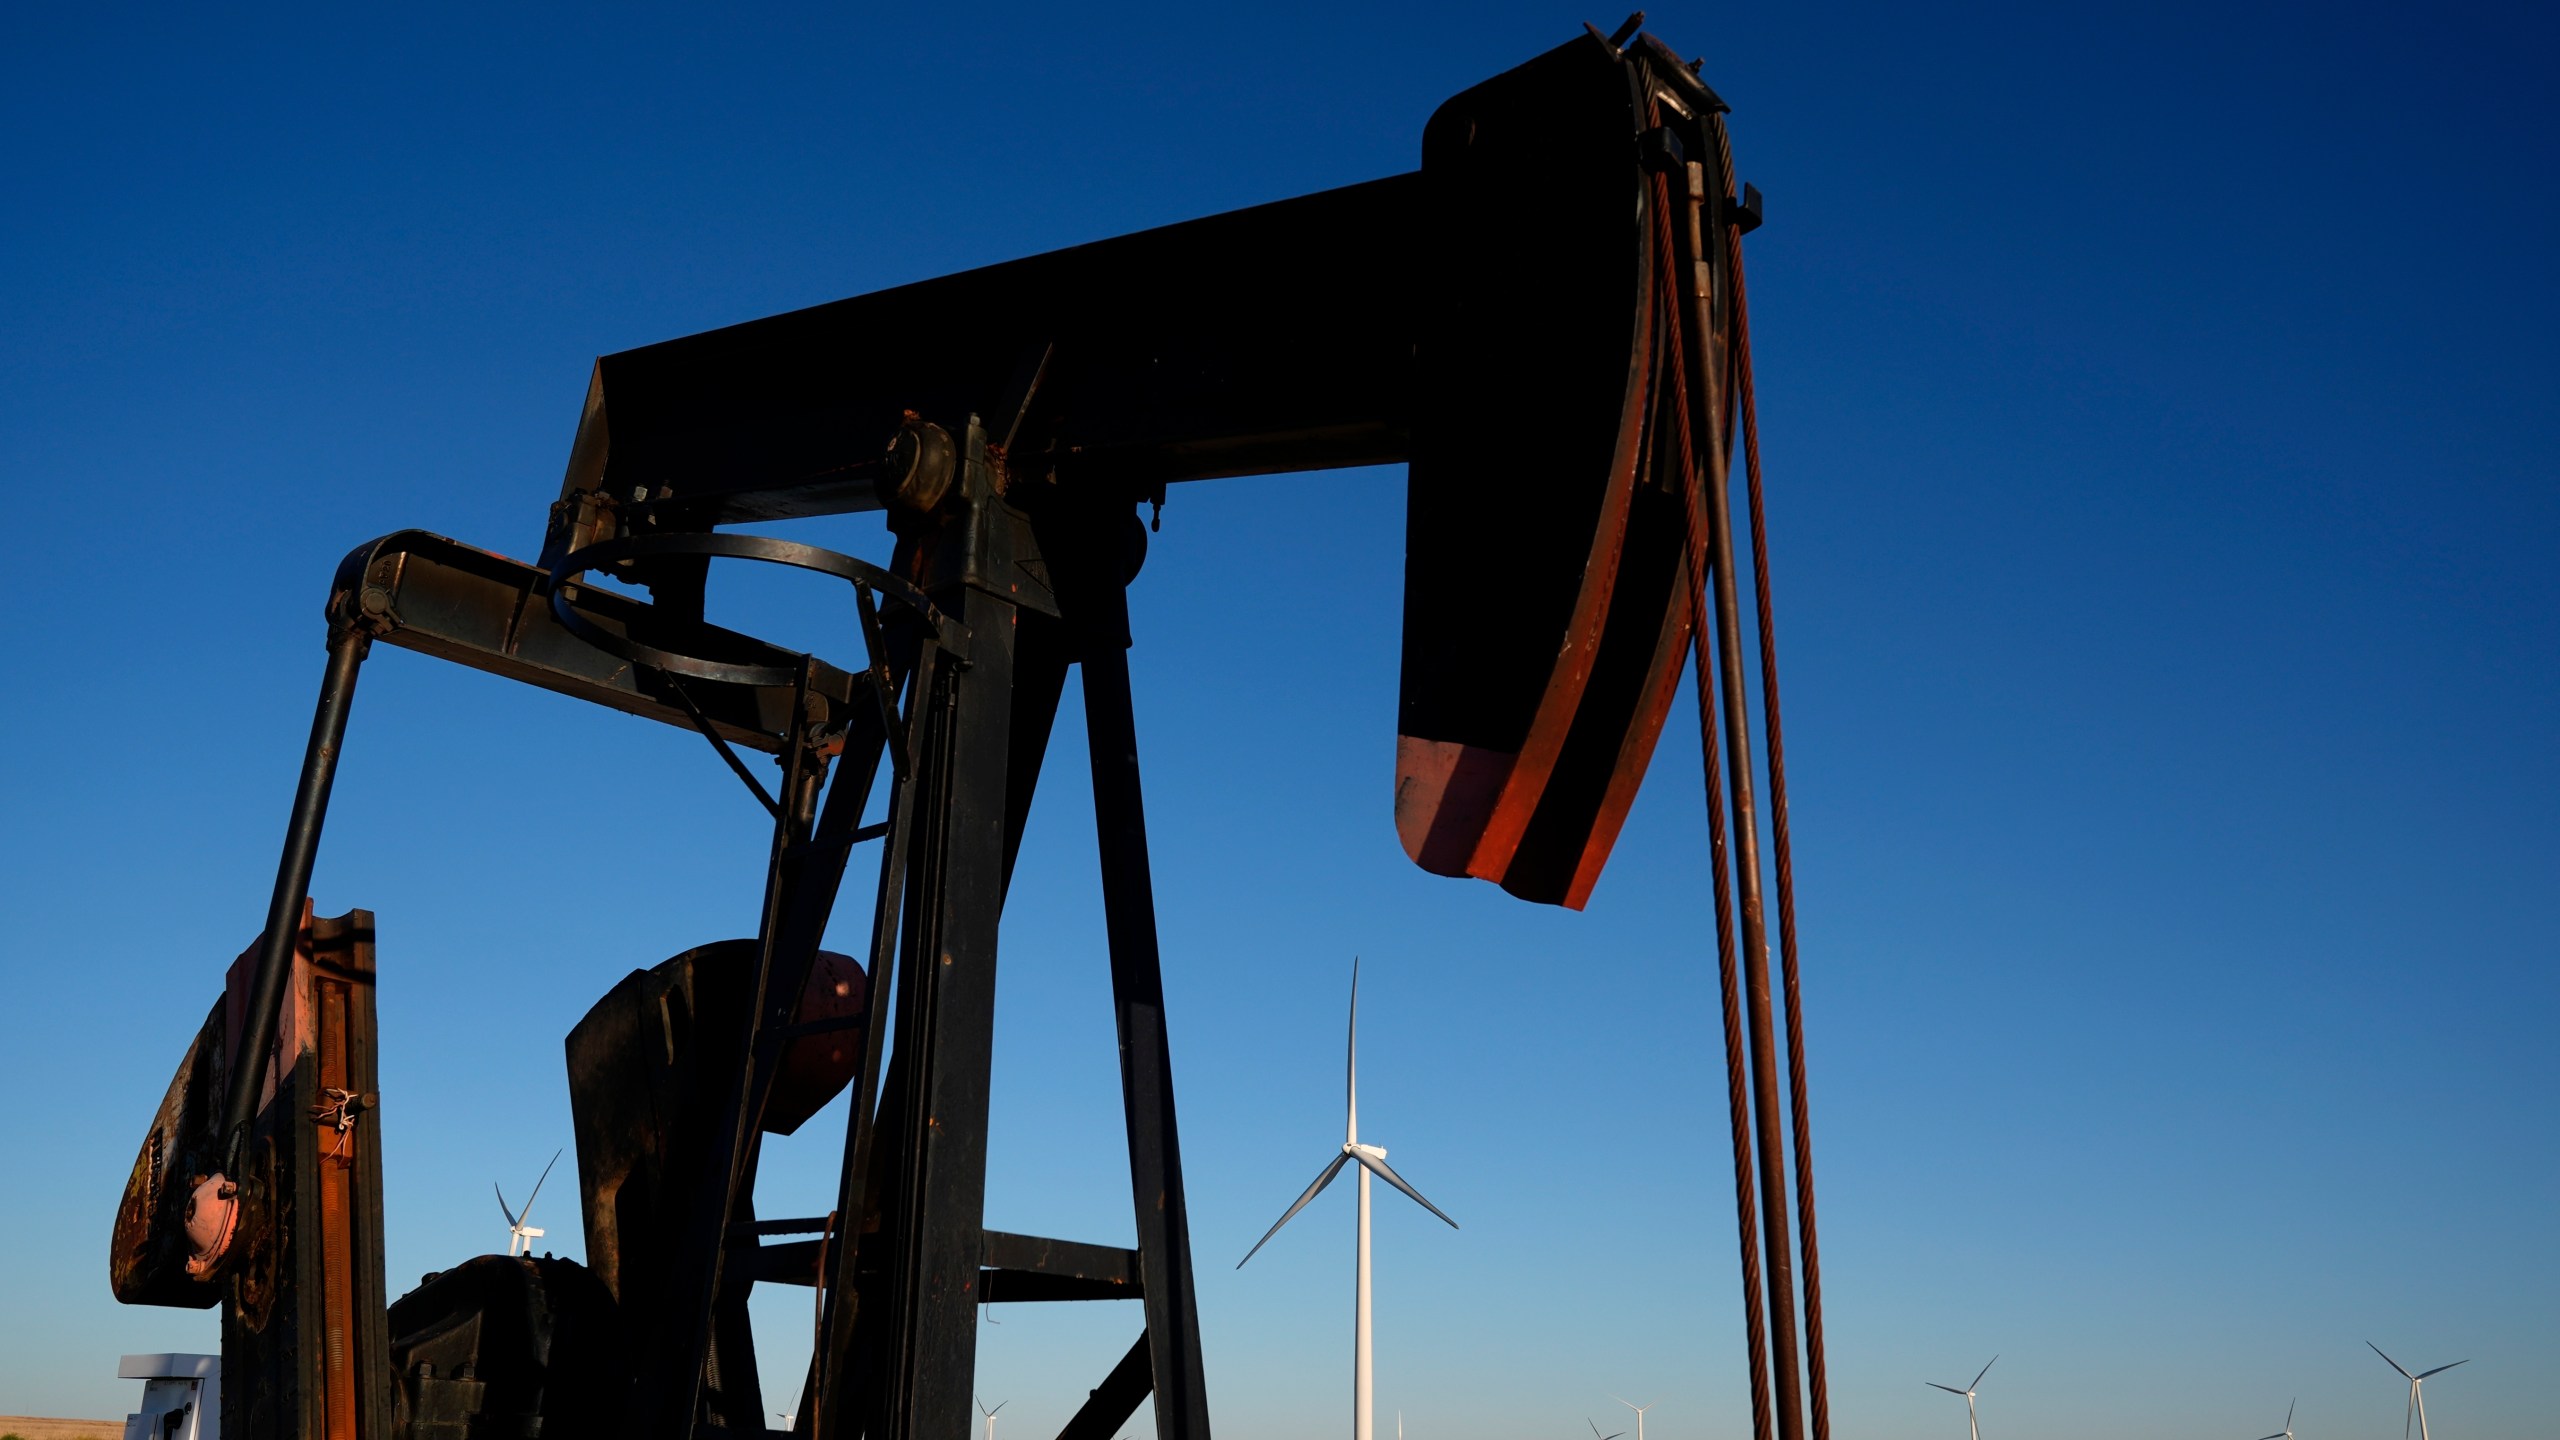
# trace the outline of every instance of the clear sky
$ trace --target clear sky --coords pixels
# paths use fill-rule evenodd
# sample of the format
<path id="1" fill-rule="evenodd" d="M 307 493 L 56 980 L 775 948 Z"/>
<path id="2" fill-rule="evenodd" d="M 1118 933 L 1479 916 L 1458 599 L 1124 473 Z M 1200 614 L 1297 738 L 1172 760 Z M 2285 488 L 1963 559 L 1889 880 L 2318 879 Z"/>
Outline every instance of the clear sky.
<path id="1" fill-rule="evenodd" d="M 2475 1357 L 2429 1388 L 2440 1435 L 2549 1435 L 2559 1342 L 2560 638 L 2552 11 L 2219 6 L 1664 7 L 1652 22 L 1731 101 L 1740 168 L 1769 198 L 1751 258 L 1788 712 L 1836 1411 L 1843 1436 L 1960 1436 L 1950 1383 L 2002 1354 L 1982 1393 L 1987 1434 L 2262 1436 L 2299 1395 L 2301 1435 L 2384 1437 L 2403 1397 L 2366 1338 L 2415 1366 Z M 103 1266 L 116 1193 L 170 1069 L 262 912 L 317 676 L 326 578 L 357 541 L 414 524 L 522 555 L 536 547 L 593 355 L 975 264 L 1407 169 L 1439 100 L 1615 14 L 1507 3 L 1440 7 L 802 9 L 176 10 L 17 6 L 0 15 L 0 475 L 15 540 L 0 590 L 0 1413 L 123 1414 L 119 1352 L 216 1347 L 211 1314 L 116 1307 Z M 1348 958 L 1366 955 L 1364 1128 L 1464 1231 L 1387 1196 L 1378 1210 L 1378 1406 L 1419 1440 L 1567 1440 L 1618 1393 L 1658 1401 L 1648 1437 L 1726 1440 L 1746 1427 L 1695 746 L 1676 724 L 1587 914 L 1538 908 L 1409 866 L 1389 822 L 1402 477 L 1386 469 L 1179 489 L 1137 594 L 1135 670 L 1214 1409 L 1235 1440 L 1339 1432 L 1347 1405 L 1351 1202 L 1331 1193 L 1241 1273 L 1230 1268 L 1335 1145 Z M 697 739 L 385 648 L 365 673 L 317 901 L 378 911 L 393 1286 L 504 1242 L 490 1183 L 518 1192 L 569 1134 L 560 1037 L 627 970 L 753 927 L 762 817 Z M 1066 722 L 1008 915 L 989 1223 L 1104 1242 L 1129 1235 L 1080 733 Z M 1127 1308 L 1009 1306 L 983 1327 L 982 1387 L 1012 1435 L 1049 1434 L 1137 1331 Z M 722 613 L 838 655 L 854 648 L 823 588 L 740 588 Z M 832 1120 L 769 1149 L 767 1211 L 824 1210 Z M 760 1303 L 775 1389 L 798 1373 L 807 1291 Z M 575 1192 L 556 1176 L 534 1220 L 576 1254 Z M 876 519 L 811 525 L 807 537 L 877 555 Z"/>

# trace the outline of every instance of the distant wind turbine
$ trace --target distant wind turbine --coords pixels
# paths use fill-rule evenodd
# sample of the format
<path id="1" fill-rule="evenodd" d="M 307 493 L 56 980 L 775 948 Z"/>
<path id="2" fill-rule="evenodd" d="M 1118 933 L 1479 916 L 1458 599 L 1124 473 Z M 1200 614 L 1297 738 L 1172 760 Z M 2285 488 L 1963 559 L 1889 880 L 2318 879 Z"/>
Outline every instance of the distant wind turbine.
<path id="1" fill-rule="evenodd" d="M 1613 1394 L 1612 1398 L 1622 1405 L 1634 1411 L 1637 1419 L 1636 1440 L 1645 1440 L 1645 1413 L 1659 1402 L 1650 1402 L 1640 1406 Z"/>
<path id="2" fill-rule="evenodd" d="M 1371 1175 L 1387 1181 L 1456 1230 L 1459 1225 L 1385 1164 L 1386 1148 L 1362 1143 L 1357 1136 L 1356 1040 L 1358 960 L 1356 956 L 1352 978 L 1346 1085 L 1346 1133 L 1341 1149 L 1301 1196 L 1239 1262 L 1239 1269 L 1337 1177 L 1347 1163 L 1360 1166 L 1357 1216 L 1354 1348 L 1354 1440 L 1372 1440 L 1371 1249 Z"/>
<path id="3" fill-rule="evenodd" d="M 1966 1399 L 1972 1440 L 1980 1440 L 1975 1400 L 1979 1382 L 1997 1360 L 1996 1354 L 1966 1387 L 1960 1389 L 1932 1382 L 1923 1382 L 1933 1388 L 1937 1388 Z"/>
<path id="4" fill-rule="evenodd" d="M 990 1410 L 980 1398 L 977 1403 L 985 1421 L 984 1434 L 985 1440 L 995 1440 L 996 1422 L 995 1415 L 1009 1404 L 1009 1400 L 1000 1402 Z"/>
<path id="5" fill-rule="evenodd" d="M 2404 1440 L 2413 1420 L 2421 1440 L 2431 1440 L 2428 1431 L 2422 1391 L 2423 1380 L 2469 1362 L 2467 1359 L 2436 1367 L 2413 1375 L 2370 1341 L 2367 1345 L 2409 1383 L 2407 1412 L 2404 1418 Z"/>
<path id="6" fill-rule="evenodd" d="M 2295 1440 L 2291 1425 L 2297 1401 L 2289 1402 L 2287 1417 L 2283 1429 L 2270 1436 L 2260 1437 L 2260 1440 Z"/>
<path id="7" fill-rule="evenodd" d="M 508 1254 L 510 1258 L 531 1254 L 533 1240 L 545 1236 L 545 1230 L 528 1226 L 525 1222 L 535 1198 L 562 1151 L 555 1149 L 555 1154 L 545 1168 L 521 1210 L 510 1210 L 504 1199 L 502 1189 L 492 1185 L 503 1214 L 508 1221 L 510 1237 Z"/>
<path id="8" fill-rule="evenodd" d="M 1616 1432 L 1610 1435 L 1604 1436 L 1598 1431 L 1596 1423 L 1586 1416 L 1586 1422 L 1590 1427 L 1594 1440 L 1621 1440 L 1627 1432 Z"/>

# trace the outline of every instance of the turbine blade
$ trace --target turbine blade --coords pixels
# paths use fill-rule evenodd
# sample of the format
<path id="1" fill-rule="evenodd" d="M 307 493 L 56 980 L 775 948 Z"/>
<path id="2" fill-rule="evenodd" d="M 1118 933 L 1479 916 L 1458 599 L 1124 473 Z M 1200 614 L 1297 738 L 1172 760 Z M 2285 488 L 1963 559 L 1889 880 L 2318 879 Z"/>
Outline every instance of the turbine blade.
<path id="1" fill-rule="evenodd" d="M 1347 1152 L 1346 1158 L 1356 1158 L 1363 1167 L 1403 1192 L 1454 1229 L 1460 1228 L 1457 1222 L 1430 1202 L 1383 1161 L 1363 1152 Z"/>
<path id="2" fill-rule="evenodd" d="M 2289 1399 L 2288 1412 L 2284 1433 L 2289 1437 L 2291 1433 L 2291 1422 L 2294 1417 L 2295 1410 L 2298 1403 L 2298 1397 Z"/>
<path id="3" fill-rule="evenodd" d="M 2414 1380 L 2410 1391 L 2408 1407 L 2404 1419 L 2404 1440 L 2406 1440 L 2414 1424 L 2417 1400 L 2417 1390 Z"/>
<path id="4" fill-rule="evenodd" d="M 992 1410 L 988 1412 L 990 1418 L 1010 1403 L 1008 1398 L 1007 1402 L 1001 1402 Z"/>
<path id="5" fill-rule="evenodd" d="M 1346 1050 L 1346 1143 L 1357 1143 L 1356 1060 L 1357 1010 L 1357 992 L 1360 958 L 1355 954 L 1350 996 L 1348 1032 Z"/>
<path id="6" fill-rule="evenodd" d="M 530 1208 L 565 1147 L 555 1150 L 555 1154 L 546 1165 L 518 1218 L 520 1224 L 523 1215 L 529 1215 Z"/>
<path id="7" fill-rule="evenodd" d="M 2286 1432 L 2281 1431 L 2272 1435 L 2264 1437 L 2258 1437 L 2258 1440 L 2285 1440 Z"/>
<path id="8" fill-rule="evenodd" d="M 1954 1387 L 1945 1386 L 1936 1382 L 1923 1382 L 1931 1388 L 1937 1388 L 1954 1395 L 1963 1396 L 1965 1392 Z"/>
<path id="9" fill-rule="evenodd" d="M 2415 1379 L 2422 1380 L 2469 1362 L 2467 1358 L 2466 1359 L 2425 1371 L 2414 1377 Z"/>
<path id="10" fill-rule="evenodd" d="M 493 1191 L 501 1208 L 502 1214 L 506 1219 L 511 1230 L 521 1223 L 517 1214 L 509 1209 L 504 1200 L 502 1190 L 493 1183 Z"/>
<path id="11" fill-rule="evenodd" d="M 2388 1364 L 2405 1378 L 2415 1378 L 2394 1360 L 2368 1340 L 2368 1346 Z"/>
<path id="12" fill-rule="evenodd" d="M 1297 1200 L 1265 1234 L 1238 1264 L 1238 1270 L 1281 1228 L 1325 1188 L 1338 1174 L 1351 1157 L 1349 1151 L 1336 1156 Z"/>
<path id="13" fill-rule="evenodd" d="M 1996 1362 L 1999 1356 L 1995 1354 L 1991 1361 L 1987 1363 L 1977 1375 L 1971 1385 L 1967 1387 L 1968 1392 L 1978 1388 L 1981 1379 Z"/>

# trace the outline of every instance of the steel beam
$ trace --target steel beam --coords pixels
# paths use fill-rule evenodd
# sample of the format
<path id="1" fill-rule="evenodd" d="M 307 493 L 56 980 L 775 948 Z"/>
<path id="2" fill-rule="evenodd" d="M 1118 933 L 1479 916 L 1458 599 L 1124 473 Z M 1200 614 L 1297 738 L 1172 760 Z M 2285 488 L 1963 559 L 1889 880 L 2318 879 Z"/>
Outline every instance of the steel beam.
<path id="1" fill-rule="evenodd" d="M 1059 1432 L 1058 1440 L 1110 1440 L 1146 1399 L 1152 1384 L 1149 1370 L 1151 1347 L 1149 1337 L 1143 1333 Z"/>
<path id="2" fill-rule="evenodd" d="M 1145 540 L 1133 513 L 1105 503 L 1070 517 L 1078 539 L 1061 559 L 1061 600 L 1078 640 L 1133 1199 L 1158 1440 L 1208 1440 L 1210 1427 L 1193 1271 L 1130 677 L 1126 585 Z"/>
<path id="3" fill-rule="evenodd" d="M 932 705 L 920 708 L 918 843 L 908 875 L 908 936 L 899 992 L 899 1146 L 883 1218 L 886 1282 L 879 1328 L 886 1347 L 869 1401 L 875 1440 L 956 1440 L 967 1433 L 972 1409 L 999 920 L 1017 811 L 1029 802 L 1012 778 L 1019 595 L 1006 581 L 1027 549 L 1027 524 L 1000 499 L 986 460 L 984 434 L 972 421 L 966 439 L 964 514 L 949 521 L 940 547 L 948 582 L 933 597 L 970 635 L 968 662 L 940 667 Z"/>
<path id="4" fill-rule="evenodd" d="M 358 675 L 371 643 L 364 627 L 333 622 L 329 633 L 327 662 L 258 951 L 237 1054 L 248 1058 L 234 1072 L 222 1123 L 225 1173 L 237 1181 L 242 1174 L 242 1148 L 256 1111 L 296 945 Z"/>

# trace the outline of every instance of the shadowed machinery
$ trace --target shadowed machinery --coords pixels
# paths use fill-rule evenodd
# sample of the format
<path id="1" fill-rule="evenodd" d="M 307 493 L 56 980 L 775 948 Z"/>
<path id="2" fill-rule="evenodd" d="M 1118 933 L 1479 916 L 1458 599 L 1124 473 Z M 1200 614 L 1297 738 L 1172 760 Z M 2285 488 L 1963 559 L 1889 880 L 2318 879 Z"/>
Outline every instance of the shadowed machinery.
<path id="1" fill-rule="evenodd" d="M 786 1407 L 793 1436 L 961 1439 L 970 1429 L 978 1306 L 988 1301 L 1129 1301 L 1129 1345 L 1061 1435 L 1108 1440 L 1149 1401 L 1162 1440 L 1210 1435 L 1129 667 L 1129 592 L 1169 485 L 1402 462 L 1409 520 L 1392 822 L 1415 864 L 1578 910 L 1597 884 L 1692 657 L 1697 661 L 1755 1435 L 1828 1438 L 1780 723 L 1740 263 L 1759 197 L 1735 181 L 1722 103 L 1685 60 L 1630 24 L 1585 34 L 1446 101 L 1425 126 L 1416 171 L 1050 253 L 605 356 L 596 363 L 565 474 L 529 561 L 406 530 L 358 545 L 329 585 L 323 684 L 266 922 L 195 1038 L 135 1162 L 110 1257 L 119 1299 L 223 1309 L 226 1434 L 263 1437 L 756 1436 Z M 674 937 L 564 1026 L 587 1259 L 468 1257 L 395 1302 L 383 1284 L 371 914 L 314 919 L 307 893 L 360 672 L 378 644 L 449 660 L 697 733 L 772 819 L 759 926 L 751 938 Z M 1080 667 L 1137 1240 L 1130 1249 L 993 1231 L 982 1224 L 999 916 L 1068 675 Z M 805 655 L 705 621 L 713 571 L 744 562 L 799 567 L 844 584 L 840 654 Z M 761 1217 L 751 1204 L 762 1136 L 792 1133 L 850 1091 L 836 1195 L 826 1215 Z M 761 1394 L 747 1296 L 758 1283 L 815 1287 L 817 1351 L 796 1397 Z M 886 565 L 726 526 L 878 511 L 895 544 Z"/>

